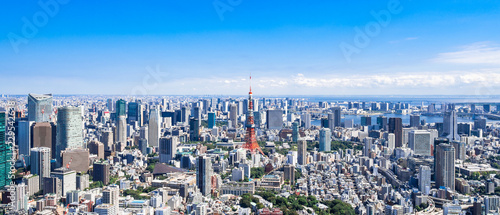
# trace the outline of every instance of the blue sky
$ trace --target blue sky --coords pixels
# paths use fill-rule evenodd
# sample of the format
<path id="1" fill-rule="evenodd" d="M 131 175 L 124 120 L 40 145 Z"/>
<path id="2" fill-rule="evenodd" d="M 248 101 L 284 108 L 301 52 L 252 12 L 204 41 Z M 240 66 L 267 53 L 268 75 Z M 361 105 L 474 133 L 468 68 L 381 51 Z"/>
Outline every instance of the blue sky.
<path id="1" fill-rule="evenodd" d="M 320 1 L 258 1 L 236 0 L 196 1 L 111 1 L 43 0 L 39 2 L 57 3 L 57 11 L 51 3 L 48 11 L 36 1 L 18 0 L 5 0 L 0 10 L 0 70 L 2 81 L 0 93 L 9 94 L 45 93 L 64 94 L 147 94 L 159 95 L 188 94 L 245 94 L 248 90 L 248 75 L 252 73 L 254 94 L 267 95 L 430 95 L 456 94 L 482 95 L 497 94 L 500 83 L 500 2 L 496 1 Z M 356 29 L 368 36 L 369 42 L 356 46 L 355 39 L 359 36 Z M 372 14 L 389 14 L 391 20 L 384 23 L 378 21 Z M 341 48 L 344 43 L 358 51 L 347 57 Z M 36 32 L 22 31 L 32 24 Z"/>

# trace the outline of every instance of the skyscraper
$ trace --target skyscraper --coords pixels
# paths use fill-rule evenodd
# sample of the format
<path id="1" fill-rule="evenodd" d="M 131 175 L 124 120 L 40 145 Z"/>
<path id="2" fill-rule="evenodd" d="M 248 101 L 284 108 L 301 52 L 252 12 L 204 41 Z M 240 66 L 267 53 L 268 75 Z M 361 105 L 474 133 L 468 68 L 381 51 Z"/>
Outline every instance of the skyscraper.
<path id="1" fill-rule="evenodd" d="M 333 108 L 334 120 L 334 127 L 340 127 L 341 125 L 341 108 L 339 107 L 335 107 Z"/>
<path id="2" fill-rule="evenodd" d="M 300 137 L 298 122 L 293 122 L 292 125 L 292 141 L 296 143 L 297 141 L 298 143 L 299 135 Z"/>
<path id="3" fill-rule="evenodd" d="M 190 140 L 193 141 L 199 141 L 200 129 L 199 123 L 199 119 L 191 117 L 189 121 L 190 130 Z"/>
<path id="4" fill-rule="evenodd" d="M 10 176 L 11 169 L 11 165 L 10 161 L 12 157 L 12 149 L 10 144 L 6 142 L 6 126 L 7 114 L 1 107 L 0 109 L 0 189 L 2 189 L 6 186 L 10 184 L 11 180 L 9 176 Z"/>
<path id="5" fill-rule="evenodd" d="M 382 115 L 381 115 L 376 118 L 377 122 L 377 124 L 379 127 L 379 129 L 384 130 L 388 129 L 387 128 L 387 117 L 386 117 Z"/>
<path id="6" fill-rule="evenodd" d="M 230 107 L 230 126 L 231 128 L 235 128 L 239 127 L 237 125 L 237 105 L 235 104 L 231 104 Z"/>
<path id="7" fill-rule="evenodd" d="M 162 163 L 167 163 L 175 158 L 175 155 L 177 151 L 177 146 L 179 142 L 177 136 L 167 136 L 169 137 L 164 137 L 160 138 L 159 145 L 159 161 Z"/>
<path id="8" fill-rule="evenodd" d="M 456 110 L 446 111 L 443 117 L 443 133 L 441 136 L 448 138 L 451 141 L 458 141 L 461 139 L 460 138 L 457 131 L 457 118 L 456 111 L 454 111 Z"/>
<path id="9" fill-rule="evenodd" d="M 409 139 L 408 144 L 410 149 L 412 149 L 415 155 L 431 156 L 431 134 L 429 131 L 419 130 L 413 130 L 408 133 Z"/>
<path id="10" fill-rule="evenodd" d="M 371 126 L 371 116 L 362 116 L 361 119 L 361 126 Z"/>
<path id="11" fill-rule="evenodd" d="M 209 112 L 208 115 L 208 120 L 207 125 L 208 123 L 208 128 L 211 129 L 215 127 L 215 121 L 216 123 L 215 118 L 216 120 L 215 113 L 213 112 Z"/>
<path id="12" fill-rule="evenodd" d="M 419 180 L 418 182 L 419 190 L 423 193 L 427 195 L 429 193 L 426 191 L 430 190 L 431 186 L 431 168 L 427 166 L 420 166 L 419 169 Z"/>
<path id="13" fill-rule="evenodd" d="M 159 137 L 162 136 L 160 130 L 161 132 L 160 123 L 160 118 L 158 109 L 154 108 L 150 110 L 148 128 L 148 144 L 152 147 L 158 147 Z"/>
<path id="14" fill-rule="evenodd" d="M 110 171 L 110 165 L 108 161 L 95 161 L 93 165 L 93 180 L 96 181 L 100 181 L 105 185 L 109 183 L 110 177 L 109 179 Z"/>
<path id="15" fill-rule="evenodd" d="M 30 132 L 31 134 L 31 123 L 28 121 L 23 120 L 18 122 L 18 132 L 17 136 L 18 136 L 19 155 L 29 156 L 30 155 L 31 141 Z"/>
<path id="16" fill-rule="evenodd" d="M 437 153 L 435 156 L 436 162 L 435 171 L 436 177 L 435 175 L 436 186 L 437 188 L 444 187 L 448 187 L 452 190 L 455 190 L 455 151 L 454 147 L 447 143 L 442 143 L 437 146 Z"/>
<path id="17" fill-rule="evenodd" d="M 395 137 L 395 147 L 402 147 L 402 137 L 403 133 L 402 124 L 402 119 L 400 118 L 389 118 L 388 132 L 391 133 L 393 133 Z"/>
<path id="18" fill-rule="evenodd" d="M 126 116 L 126 101 L 122 99 L 120 99 L 116 101 L 116 106 L 115 108 L 116 110 L 115 115 L 117 120 L 120 116 Z"/>
<path id="19" fill-rule="evenodd" d="M 287 164 L 288 165 L 284 165 L 284 179 L 289 181 L 291 186 L 295 184 L 295 167 L 293 165 Z"/>
<path id="20" fill-rule="evenodd" d="M 193 106 L 193 112 L 192 117 L 196 119 L 198 119 L 198 127 L 202 126 L 201 125 L 201 121 L 202 119 L 201 116 L 202 118 L 201 112 L 201 108 L 199 106 L 195 106 L 194 108 Z"/>
<path id="21" fill-rule="evenodd" d="M 123 116 L 119 116 L 117 122 L 117 142 L 120 142 L 122 146 L 126 145 L 127 141 L 127 129 L 126 116 L 122 115 Z M 118 151 L 122 151 L 121 149 Z"/>
<path id="22" fill-rule="evenodd" d="M 211 176 L 212 170 L 211 157 L 200 156 L 197 158 L 196 179 L 196 183 L 202 194 L 203 195 L 205 196 L 211 193 Z"/>
<path id="23" fill-rule="evenodd" d="M 420 124 L 420 115 L 410 115 L 410 127 L 418 127 Z"/>
<path id="24" fill-rule="evenodd" d="M 63 195 L 70 191 L 76 190 L 76 172 L 65 167 L 55 169 L 52 173 L 51 171 L 51 177 L 53 177 L 57 178 L 61 180 L 62 187 L 62 191 L 61 194 Z"/>
<path id="25" fill-rule="evenodd" d="M 306 140 L 299 140 L 298 143 L 298 163 L 301 165 L 305 165 L 307 162 L 307 144 Z"/>
<path id="26" fill-rule="evenodd" d="M 335 124 L 334 115 L 333 113 L 328 113 L 327 118 L 327 126 L 332 132 L 335 128 Z"/>
<path id="27" fill-rule="evenodd" d="M 76 148 L 83 147 L 83 134 L 82 130 L 83 124 L 81 114 L 81 108 L 67 106 L 58 108 L 57 117 L 57 121 L 56 156 L 59 165 L 61 165 L 61 156 L 60 152 L 68 148 Z"/>
<path id="28" fill-rule="evenodd" d="M 329 128 L 322 128 L 321 130 L 320 128 L 319 139 L 319 151 L 331 151 L 331 132 Z"/>
<path id="29" fill-rule="evenodd" d="M 274 129 L 281 130 L 283 125 L 283 110 L 279 109 L 275 110 L 267 110 L 266 118 L 267 125 L 267 129 Z"/>
<path id="30" fill-rule="evenodd" d="M 55 124 L 47 122 L 39 122 L 33 124 L 31 129 L 32 133 L 31 137 L 32 147 L 47 147 L 52 149 L 50 150 L 54 152 L 53 147 L 55 147 L 56 141 L 56 128 Z"/>
<path id="31" fill-rule="evenodd" d="M 141 118 L 142 113 L 141 115 L 142 110 L 140 110 L 140 106 L 139 103 L 135 102 L 132 102 L 128 103 L 128 111 L 127 116 L 128 114 L 127 120 L 130 125 L 133 122 L 139 122 L 140 124 Z"/>
<path id="32" fill-rule="evenodd" d="M 31 162 L 31 173 L 35 175 L 35 174 L 39 176 L 40 183 L 40 187 L 43 187 L 43 178 L 46 177 L 50 177 L 51 163 L 50 165 L 51 152 L 50 148 L 44 147 L 37 147 L 31 149 L 30 164 Z"/>
<path id="33" fill-rule="evenodd" d="M 29 94 L 28 97 L 28 121 L 43 122 L 49 122 L 53 111 L 52 108 L 52 94 Z"/>
<path id="34" fill-rule="evenodd" d="M 309 129 L 311 126 L 311 117 L 310 113 L 303 113 L 301 117 L 301 121 L 304 122 L 304 127 L 305 129 Z"/>

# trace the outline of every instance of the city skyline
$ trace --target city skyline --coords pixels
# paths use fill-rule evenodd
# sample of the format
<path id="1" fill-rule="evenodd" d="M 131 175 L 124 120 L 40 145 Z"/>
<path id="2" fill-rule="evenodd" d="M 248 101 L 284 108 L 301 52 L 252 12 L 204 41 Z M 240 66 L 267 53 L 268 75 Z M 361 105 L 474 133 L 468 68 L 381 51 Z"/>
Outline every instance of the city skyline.
<path id="1" fill-rule="evenodd" d="M 120 3 L 84 3 L 73 1 L 45 1 L 57 3 L 51 7 L 35 2 L 9 2 L 0 15 L 5 24 L 0 30 L 0 56 L 3 60 L 0 70 L 4 81 L 0 89 L 3 94 L 27 94 L 31 92 L 48 92 L 56 94 L 183 95 L 224 94 L 246 95 L 249 83 L 248 76 L 253 75 L 253 91 L 259 95 L 462 95 L 482 96 L 495 95 L 500 78 L 498 27 L 498 3 L 485 1 L 475 2 L 421 2 L 407 1 L 353 2 L 267 3 L 240 1 L 227 2 L 222 0 L 202 3 L 192 1 L 180 2 Z M 365 35 L 367 42 L 360 42 L 360 35 Z"/>

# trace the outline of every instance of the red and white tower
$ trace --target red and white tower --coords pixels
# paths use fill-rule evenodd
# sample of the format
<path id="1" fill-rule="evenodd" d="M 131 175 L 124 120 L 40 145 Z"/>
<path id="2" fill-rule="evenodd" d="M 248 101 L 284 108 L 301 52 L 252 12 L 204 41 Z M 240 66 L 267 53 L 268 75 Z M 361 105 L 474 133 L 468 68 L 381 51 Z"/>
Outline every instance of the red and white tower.
<path id="1" fill-rule="evenodd" d="M 252 97 L 251 84 L 250 87 L 248 102 L 248 107 L 246 125 L 246 134 L 245 139 L 246 143 L 242 147 L 248 150 L 253 154 L 254 153 L 258 150 L 260 153 L 264 155 L 263 151 L 261 149 L 256 140 L 255 131 L 254 119 L 253 112 L 253 101 Z M 251 75 L 250 77 L 250 82 L 251 80 Z"/>

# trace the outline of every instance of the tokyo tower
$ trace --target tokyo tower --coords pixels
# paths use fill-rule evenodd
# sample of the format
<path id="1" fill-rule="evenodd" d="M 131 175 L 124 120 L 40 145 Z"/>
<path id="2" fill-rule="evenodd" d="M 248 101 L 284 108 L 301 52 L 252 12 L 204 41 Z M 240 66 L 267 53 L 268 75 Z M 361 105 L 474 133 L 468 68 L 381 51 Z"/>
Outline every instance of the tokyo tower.
<path id="1" fill-rule="evenodd" d="M 248 150 L 253 154 L 258 150 L 260 153 L 264 155 L 263 151 L 261 149 L 256 140 L 255 133 L 255 129 L 253 111 L 253 104 L 251 86 L 250 87 L 248 102 L 248 107 L 246 125 L 246 132 L 245 141 L 246 141 L 242 148 L 244 148 Z M 250 77 L 250 82 L 251 80 L 251 75 Z"/>

